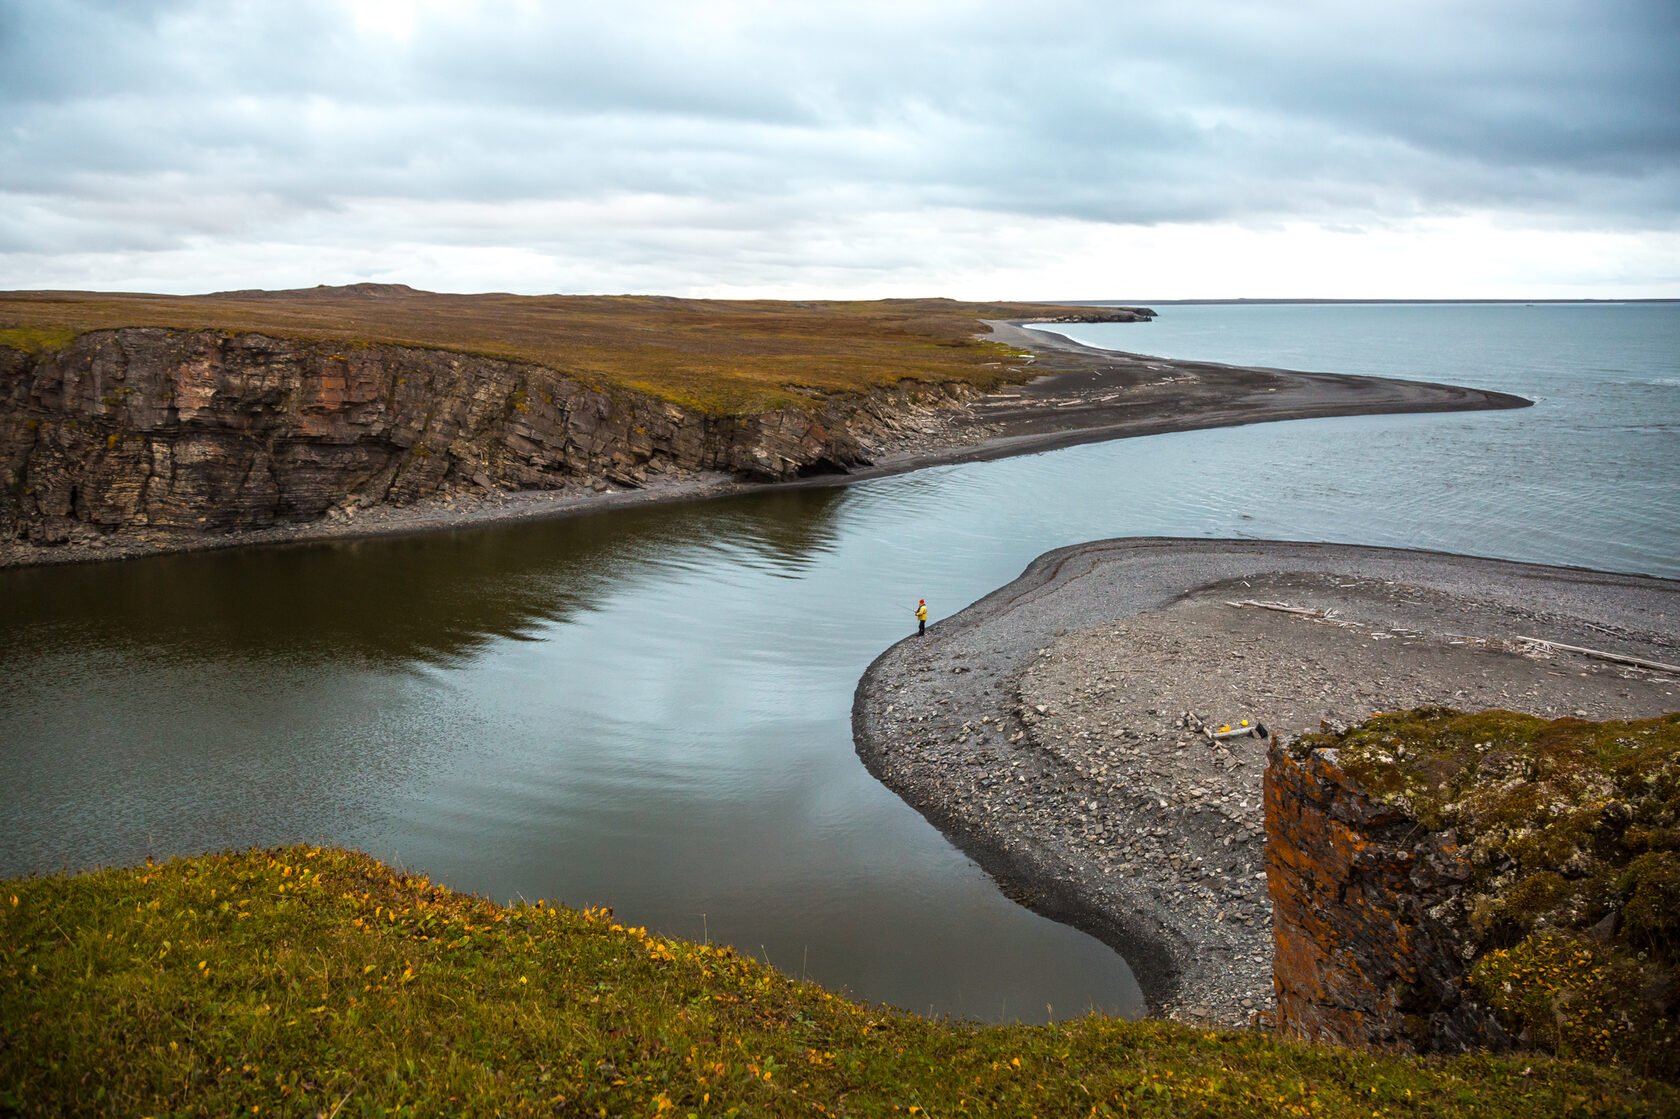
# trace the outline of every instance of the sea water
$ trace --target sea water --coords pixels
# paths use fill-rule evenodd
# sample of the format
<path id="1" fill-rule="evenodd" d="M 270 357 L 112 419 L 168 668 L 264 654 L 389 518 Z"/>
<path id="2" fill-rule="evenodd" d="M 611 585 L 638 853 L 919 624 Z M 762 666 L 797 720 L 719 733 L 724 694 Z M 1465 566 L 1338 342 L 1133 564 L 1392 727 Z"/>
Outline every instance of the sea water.
<path id="1" fill-rule="evenodd" d="M 1243 480 L 1206 470 L 1201 484 L 1162 493 L 1162 503 L 1201 503 L 1206 529 L 1411 546 L 1669 576 L 1680 575 L 1680 303 L 1625 304 L 1173 305 L 1148 324 L 1057 325 L 1052 329 L 1091 345 L 1178 358 L 1444 382 L 1518 394 L 1536 402 L 1522 411 L 1285 424 L 1228 433 L 1226 463 L 1243 462 Z M 1182 518 L 1162 508 L 1152 515 L 1182 525 Z M 1122 458 L 1137 451 L 1114 444 Z"/>

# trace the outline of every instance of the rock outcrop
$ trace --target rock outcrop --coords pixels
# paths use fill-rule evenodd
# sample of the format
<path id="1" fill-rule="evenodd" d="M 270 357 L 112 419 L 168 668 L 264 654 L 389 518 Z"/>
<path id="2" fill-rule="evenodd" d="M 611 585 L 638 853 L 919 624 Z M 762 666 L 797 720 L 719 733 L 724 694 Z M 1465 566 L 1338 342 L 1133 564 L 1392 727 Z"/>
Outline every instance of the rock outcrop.
<path id="1" fill-rule="evenodd" d="M 1401 810 L 1376 803 L 1339 765 L 1336 750 L 1293 747 L 1273 739 L 1264 780 L 1267 879 L 1272 903 L 1277 1027 L 1302 1038 L 1346 1044 L 1403 1045 L 1425 1051 L 1502 1044 L 1506 1039 L 1493 1014 L 1467 991 L 1469 945 L 1454 920 L 1472 873 L 1451 832 L 1430 832 Z"/>
<path id="2" fill-rule="evenodd" d="M 1596 722 L 1575 718 L 1548 720 L 1511 712 L 1426 708 L 1374 716 L 1363 725 L 1271 744 L 1264 786 L 1278 1027 L 1309 1039 L 1437 1051 L 1525 1046 L 1567 1057 L 1612 1062 L 1664 1080 L 1680 1078 L 1680 756 L 1680 711 L 1650 719 Z"/>
<path id="3" fill-rule="evenodd" d="M 906 405 L 957 402 L 968 388 L 906 384 L 899 390 L 831 398 L 760 415 L 714 417 L 621 389 L 600 388 L 541 365 L 418 347 L 297 341 L 252 333 L 126 328 L 84 333 L 64 347 L 34 354 L 0 347 L 0 539 L 50 544 L 91 533 L 159 536 L 221 533 L 315 520 L 337 508 L 408 502 L 453 487 L 552 489 L 576 484 L 638 487 L 656 474 L 716 471 L 765 482 L 863 465 Z"/>

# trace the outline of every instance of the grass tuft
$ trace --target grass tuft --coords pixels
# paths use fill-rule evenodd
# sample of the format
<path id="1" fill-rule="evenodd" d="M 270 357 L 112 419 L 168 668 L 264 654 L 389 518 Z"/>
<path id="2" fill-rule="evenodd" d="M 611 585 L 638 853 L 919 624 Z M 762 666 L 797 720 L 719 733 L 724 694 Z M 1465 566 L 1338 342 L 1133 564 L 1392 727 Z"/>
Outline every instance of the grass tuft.
<path id="1" fill-rule="evenodd" d="M 81 332 L 71 326 L 53 325 L 32 325 L 0 328 L 0 347 L 9 348 L 31 354 L 39 354 L 59 351 L 69 346 Z"/>

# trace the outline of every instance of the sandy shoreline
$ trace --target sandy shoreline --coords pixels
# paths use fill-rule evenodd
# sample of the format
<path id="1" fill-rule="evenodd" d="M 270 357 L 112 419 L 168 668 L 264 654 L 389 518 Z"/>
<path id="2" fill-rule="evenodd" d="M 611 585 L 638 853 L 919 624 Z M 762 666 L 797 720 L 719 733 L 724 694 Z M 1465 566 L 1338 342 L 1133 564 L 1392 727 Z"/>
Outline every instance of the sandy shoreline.
<path id="1" fill-rule="evenodd" d="M 108 537 L 89 545 L 42 547 L 17 542 L 0 544 L 0 567 L 107 560 L 173 552 L 301 543 L 452 530 L 574 515 L 624 506 L 707 499 L 776 487 L 842 485 L 938 465 L 993 459 L 1118 438 L 1301 418 L 1525 407 L 1532 402 L 1507 394 L 1429 383 L 1172 360 L 1087 347 L 1059 335 L 1009 322 L 990 322 L 991 339 L 1032 351 L 1042 376 L 939 412 L 909 415 L 894 445 L 882 448 L 871 465 L 844 475 L 827 475 L 777 483 L 746 482 L 721 473 L 654 478 L 641 488 L 572 486 L 559 490 L 469 491 L 431 497 L 405 506 L 384 505 L 355 511 L 351 516 L 214 536 L 178 535 L 144 539 Z"/>
<path id="2" fill-rule="evenodd" d="M 1156 1014 L 1238 1025 L 1265 1014 L 1272 1002 L 1270 913 L 1263 878 L 1260 786 L 1265 743 L 1248 737 L 1215 746 L 1181 724 L 1186 711 L 1220 724 L 1246 718 L 1282 732 L 1316 729 L 1321 720 L 1354 721 L 1376 710 L 1440 703 L 1468 708 L 1502 707 L 1551 716 L 1630 717 L 1680 708 L 1680 677 L 1525 645 L 1519 638 L 1537 638 L 1673 663 L 1680 662 L 1680 581 L 1419 552 L 1306 543 L 1142 539 L 1098 542 L 1047 553 L 1013 583 L 878 657 L 859 683 L 852 712 L 857 751 L 868 768 L 992 874 L 1010 895 L 1048 916 L 1092 932 L 1126 956 Z M 1335 614 L 1319 619 L 1226 603 L 1249 600 L 1279 601 Z"/>

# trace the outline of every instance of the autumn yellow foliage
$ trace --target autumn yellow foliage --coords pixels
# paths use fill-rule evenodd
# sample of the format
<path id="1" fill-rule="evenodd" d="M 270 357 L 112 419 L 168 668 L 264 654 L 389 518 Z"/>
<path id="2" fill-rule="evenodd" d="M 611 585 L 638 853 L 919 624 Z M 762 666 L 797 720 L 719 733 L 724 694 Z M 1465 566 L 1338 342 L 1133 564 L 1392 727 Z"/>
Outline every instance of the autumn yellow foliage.
<path id="1" fill-rule="evenodd" d="M 1423 1060 L 1282 1042 L 1257 1031 L 1227 1032 L 1092 1016 L 1050 1026 L 990 1026 L 930 1019 L 863 1003 L 785 976 L 724 946 L 669 938 L 597 908 L 578 911 L 541 902 L 498 906 L 340 849 L 292 847 L 0 884 L 0 1114 L 154 1115 L 559 1114 L 565 1115 L 1452 1116 L 1621 1115 L 1680 1110 L 1680 1093 L 1614 1069 L 1537 1057 Z"/>

